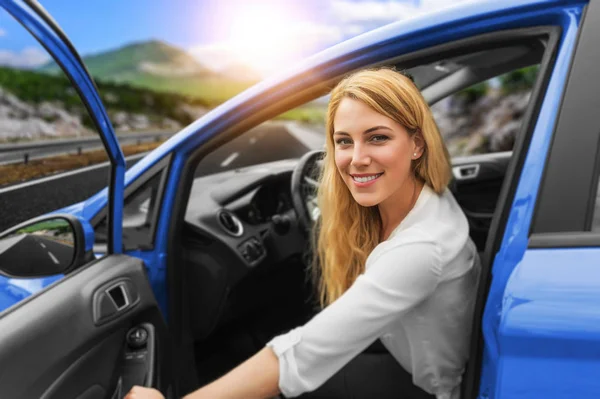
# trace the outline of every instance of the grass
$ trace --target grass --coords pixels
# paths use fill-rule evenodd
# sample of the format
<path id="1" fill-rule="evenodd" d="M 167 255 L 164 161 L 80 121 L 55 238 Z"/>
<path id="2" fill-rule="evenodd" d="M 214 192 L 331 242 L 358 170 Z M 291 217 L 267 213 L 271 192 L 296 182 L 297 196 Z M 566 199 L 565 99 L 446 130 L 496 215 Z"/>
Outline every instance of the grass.
<path id="1" fill-rule="evenodd" d="M 326 107 L 299 107 L 290 110 L 276 117 L 275 119 L 284 120 L 291 120 L 314 124 L 324 124 L 326 115 Z"/>
<path id="2" fill-rule="evenodd" d="M 108 161 L 105 150 L 95 150 L 93 151 L 85 152 L 80 155 L 64 155 L 29 161 L 27 164 L 18 164 L 0 165 L 0 187 L 6 185 L 13 184 L 63 172 L 88 166 Z M 124 155 L 127 156 L 150 151 L 159 146 L 163 142 L 154 142 L 137 145 L 127 145 L 122 147 Z"/>
<path id="3" fill-rule="evenodd" d="M 128 79 L 128 83 L 132 86 L 142 87 L 147 88 L 156 92 L 167 93 L 175 93 L 197 99 L 201 99 L 203 103 L 211 106 L 215 106 L 224 102 L 253 85 L 253 83 L 247 82 L 240 82 L 214 77 L 192 78 L 168 78 L 144 74 L 138 74 Z"/>
<path id="4" fill-rule="evenodd" d="M 69 223 L 65 219 L 54 219 L 38 223 L 31 225 L 19 230 L 17 233 L 31 233 L 42 230 L 58 230 L 56 229 L 67 230 L 67 233 L 71 227 Z"/>

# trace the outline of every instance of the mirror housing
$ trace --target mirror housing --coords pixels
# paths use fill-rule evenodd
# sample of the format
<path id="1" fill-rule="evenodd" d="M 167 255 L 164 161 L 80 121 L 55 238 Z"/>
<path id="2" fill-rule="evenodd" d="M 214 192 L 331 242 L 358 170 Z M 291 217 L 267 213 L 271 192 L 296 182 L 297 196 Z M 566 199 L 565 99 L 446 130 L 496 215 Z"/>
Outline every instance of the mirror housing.
<path id="1" fill-rule="evenodd" d="M 30 278 L 35 277 L 44 277 L 59 274 L 65 274 L 90 261 L 90 253 L 86 252 L 84 228 L 80 220 L 70 214 L 50 214 L 27 221 L 0 233 L 0 274 L 10 277 Z"/>

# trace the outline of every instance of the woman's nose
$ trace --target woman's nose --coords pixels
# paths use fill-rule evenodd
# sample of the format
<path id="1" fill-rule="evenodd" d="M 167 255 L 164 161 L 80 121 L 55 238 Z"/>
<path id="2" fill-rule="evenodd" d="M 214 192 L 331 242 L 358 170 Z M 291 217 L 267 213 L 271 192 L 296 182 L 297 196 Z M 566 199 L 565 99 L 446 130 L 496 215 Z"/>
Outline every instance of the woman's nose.
<path id="1" fill-rule="evenodd" d="M 355 167 L 366 166 L 370 164 L 371 160 L 370 156 L 366 150 L 363 146 L 359 144 L 355 144 L 353 151 L 351 165 Z"/>

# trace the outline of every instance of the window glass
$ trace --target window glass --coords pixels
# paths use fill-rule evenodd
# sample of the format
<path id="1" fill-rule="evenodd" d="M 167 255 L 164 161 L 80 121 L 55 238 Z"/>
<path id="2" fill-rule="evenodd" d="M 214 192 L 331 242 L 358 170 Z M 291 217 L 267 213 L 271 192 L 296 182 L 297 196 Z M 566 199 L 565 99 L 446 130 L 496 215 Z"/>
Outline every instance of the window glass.
<path id="1" fill-rule="evenodd" d="M 203 159 L 198 166 L 196 173 L 197 177 L 258 164 L 286 159 L 291 159 L 300 157 L 309 150 L 323 148 L 325 141 L 325 118 L 328 99 L 328 95 L 288 111 L 273 119 L 259 125 L 218 148 Z"/>
<path id="2" fill-rule="evenodd" d="M 538 64 L 502 74 L 454 93 L 433 104 L 431 108 L 441 133 L 452 157 L 507 151 L 511 151 L 529 101 L 539 68 Z M 218 148 L 201 160 L 196 173 L 197 177 L 257 164 L 300 157 L 307 151 L 324 147 L 325 119 L 328 95 L 316 100 L 286 112 L 275 118 L 259 125 Z M 423 74 L 424 67 L 416 67 L 415 72 Z M 422 79 L 416 79 L 417 84 L 430 84 Z"/>
<path id="3" fill-rule="evenodd" d="M 40 43 L 3 9 L 0 9 L 0 231 L 42 214 L 85 200 L 107 186 L 109 173 L 108 158 L 92 119 L 72 84 Z M 182 106 L 183 96 L 133 86 L 128 83 L 104 77 L 98 71 L 119 64 L 116 58 L 97 59 L 83 52 L 82 57 L 94 80 L 127 160 L 128 167 L 196 117 L 204 109 L 191 100 Z"/>
<path id="4" fill-rule="evenodd" d="M 156 218 L 156 214 L 158 203 L 159 192 L 163 170 L 152 177 L 125 199 L 123 211 L 123 245 L 126 250 L 135 249 L 151 249 L 153 244 L 153 229 Z M 103 252 L 102 245 L 107 244 L 107 219 L 105 215 L 95 228 L 95 250 L 99 252 Z"/>
<path id="5" fill-rule="evenodd" d="M 73 86 L 66 76 L 56 65 L 46 50 L 15 20 L 4 9 L 0 9 L 0 231 L 24 221 L 59 208 L 84 200 L 107 185 L 108 168 L 102 168 L 60 179 L 59 174 L 68 171 L 80 170 L 92 164 L 105 161 L 106 157 L 98 134 L 86 109 Z M 51 176 L 52 180 L 36 180 Z"/>
<path id="6" fill-rule="evenodd" d="M 539 69 L 538 64 L 509 72 L 469 87 L 445 98 L 435 104 L 431 108 L 441 133 L 444 138 L 451 156 L 465 156 L 506 151 L 512 150 L 524 116 Z"/>

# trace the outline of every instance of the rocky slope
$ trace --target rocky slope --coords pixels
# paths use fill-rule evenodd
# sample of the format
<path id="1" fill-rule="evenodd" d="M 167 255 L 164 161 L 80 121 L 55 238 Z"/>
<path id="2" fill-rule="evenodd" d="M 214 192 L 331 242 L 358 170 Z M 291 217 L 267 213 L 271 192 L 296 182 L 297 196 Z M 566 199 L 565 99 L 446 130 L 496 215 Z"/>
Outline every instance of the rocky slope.
<path id="1" fill-rule="evenodd" d="M 448 146 L 449 151 L 452 156 L 464 156 L 474 154 L 504 151 L 510 151 L 521 126 L 521 122 L 529 101 L 530 91 L 523 91 L 504 95 L 499 91 L 492 90 L 473 103 L 469 103 L 461 96 L 452 96 L 432 105 L 432 112 L 440 130 Z"/>
<path id="2" fill-rule="evenodd" d="M 97 134 L 83 120 L 83 111 L 67 110 L 61 101 L 44 101 L 37 103 L 23 101 L 13 94 L 0 87 L 0 143 L 59 138 L 71 138 L 82 137 Z M 177 130 L 183 126 L 180 122 L 167 117 L 109 109 L 108 113 L 114 128 L 117 132 L 159 130 Z M 207 111 L 202 107 L 184 104 L 180 106 L 181 112 L 187 113 L 191 120 Z"/>

